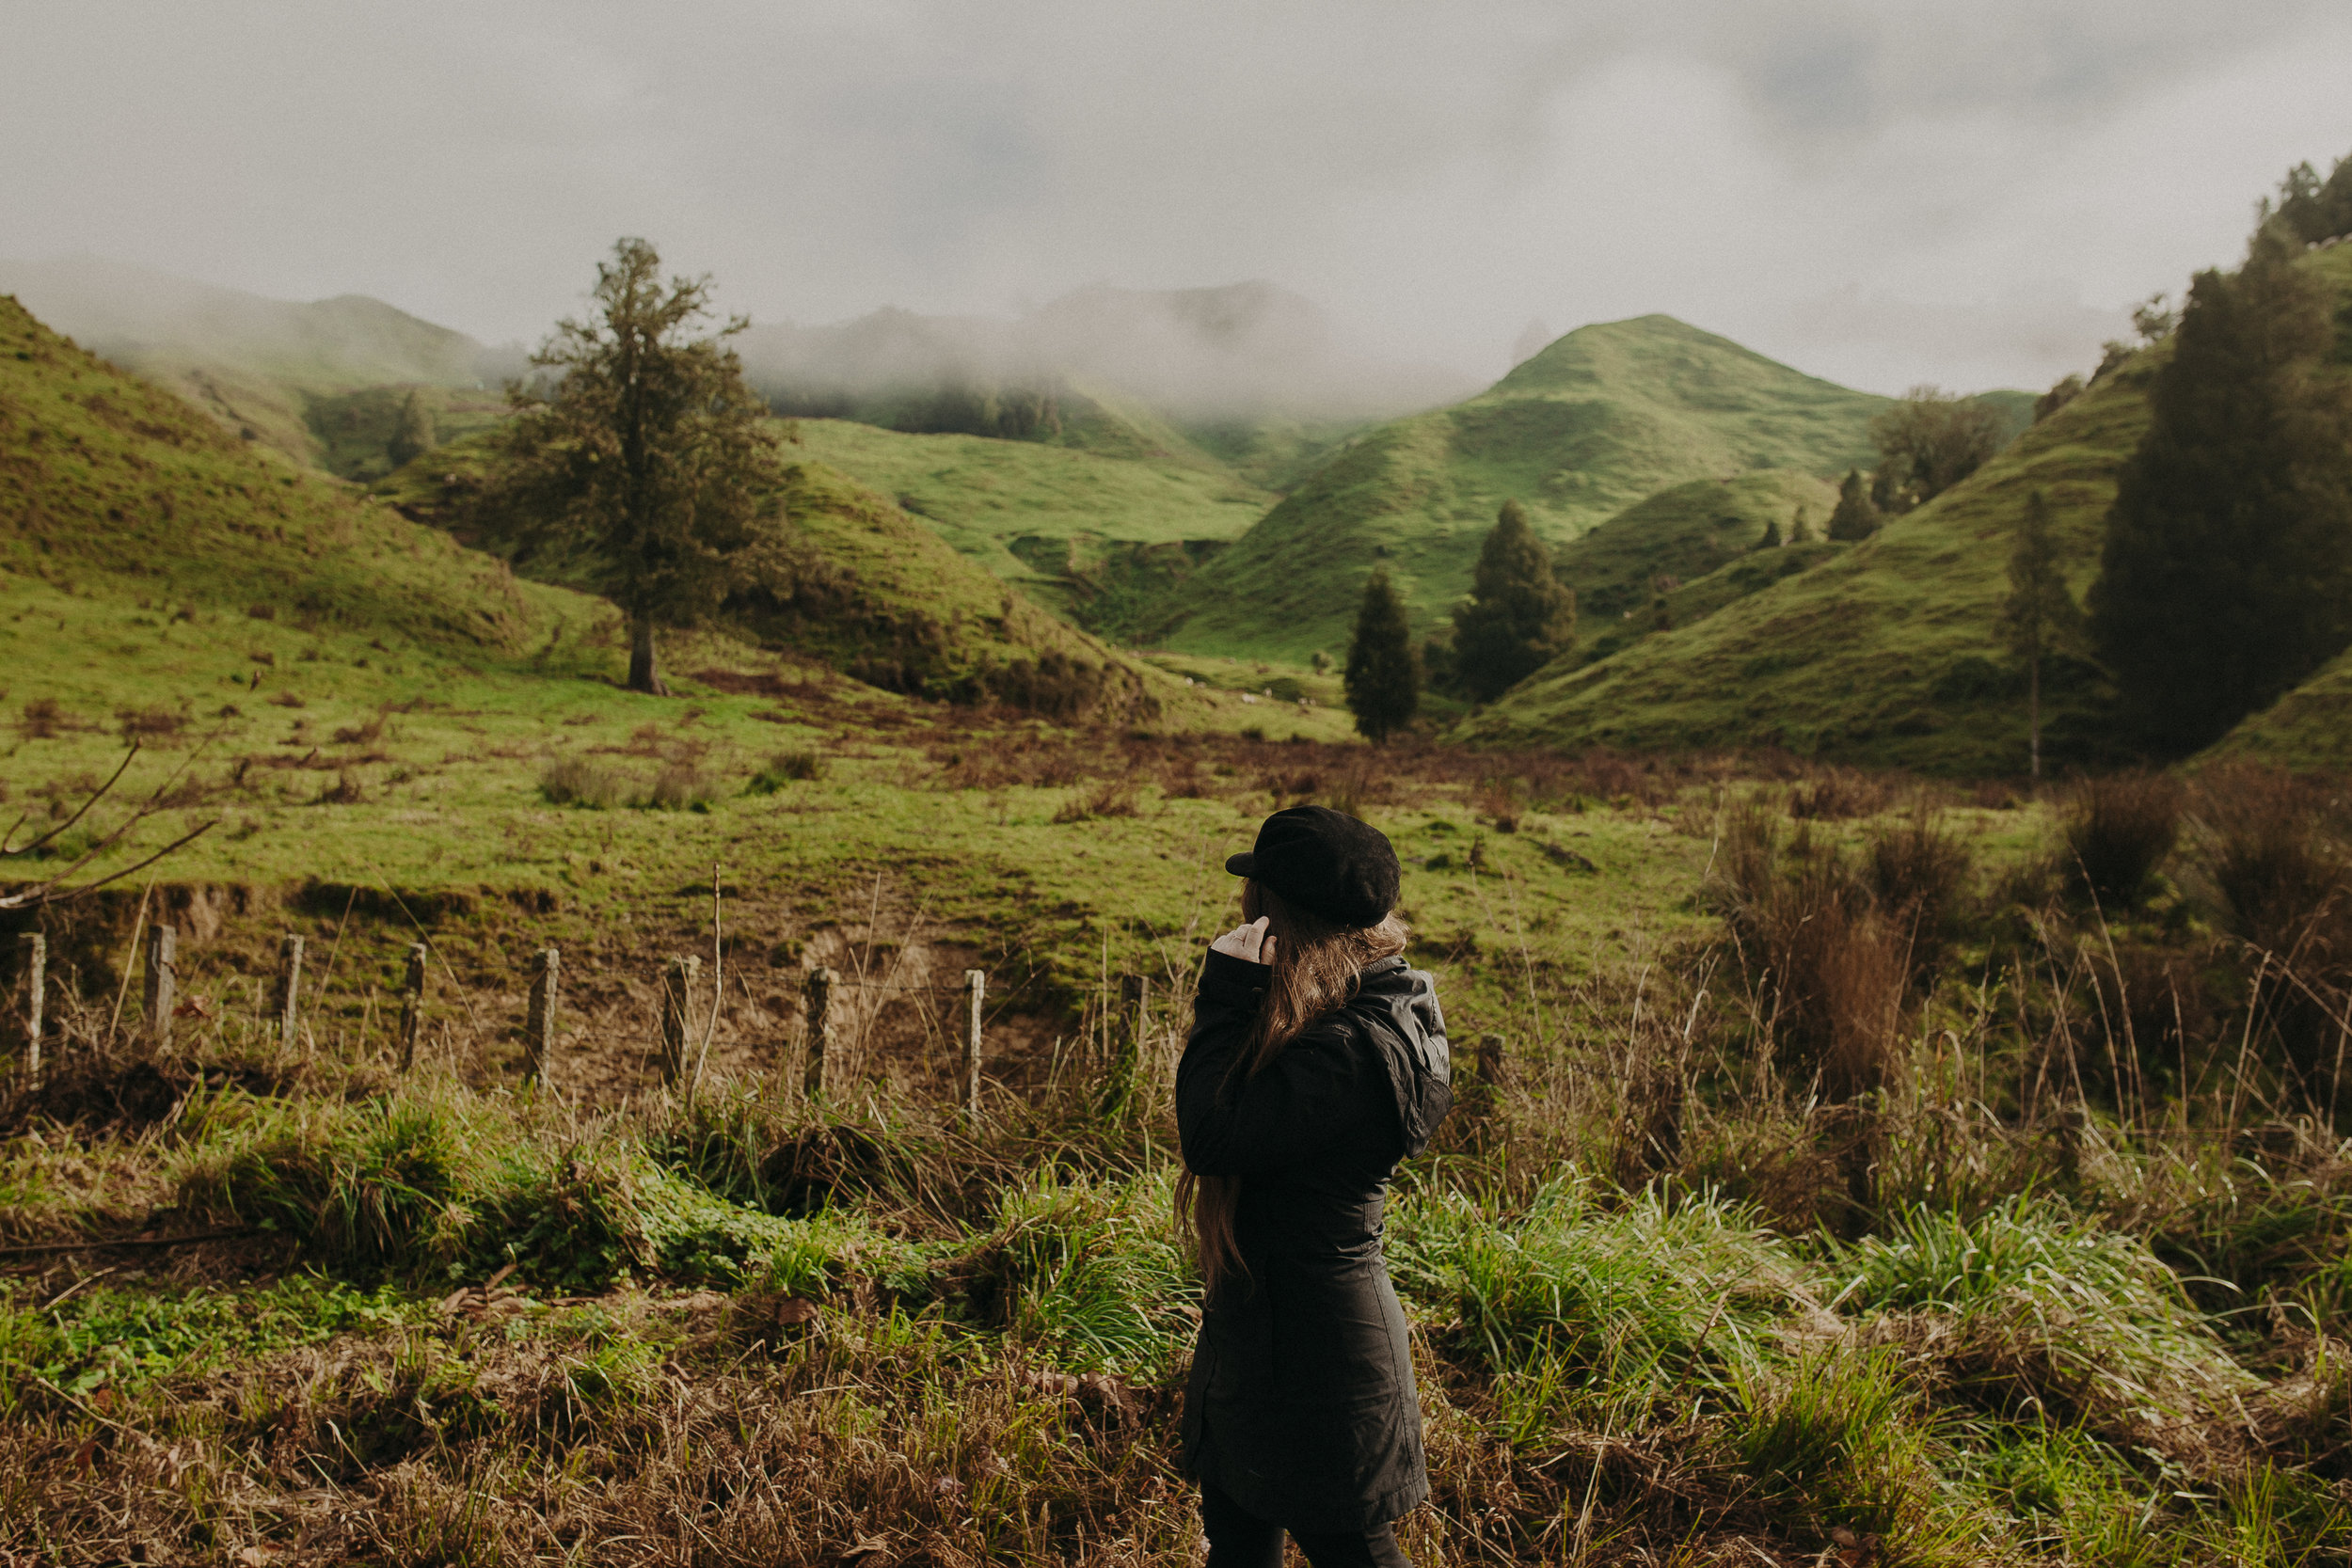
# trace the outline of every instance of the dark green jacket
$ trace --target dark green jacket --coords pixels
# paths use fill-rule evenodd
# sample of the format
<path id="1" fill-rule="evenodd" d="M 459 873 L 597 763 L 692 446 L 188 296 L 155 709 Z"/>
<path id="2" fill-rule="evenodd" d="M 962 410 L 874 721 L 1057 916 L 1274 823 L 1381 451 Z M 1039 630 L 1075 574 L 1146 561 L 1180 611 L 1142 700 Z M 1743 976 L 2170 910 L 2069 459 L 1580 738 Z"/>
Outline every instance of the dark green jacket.
<path id="1" fill-rule="evenodd" d="M 1444 1026 L 1430 976 L 1392 958 L 1366 968 L 1351 1003 L 1309 1028 L 1247 1083 L 1226 1084 L 1264 990 L 1266 968 L 1223 955 L 1210 954 L 1176 1085 L 1184 1159 L 1195 1173 L 1242 1179 L 1235 1230 L 1247 1277 L 1228 1278 L 1208 1302 L 1184 1400 L 1184 1465 L 1257 1516 L 1301 1533 L 1353 1532 L 1399 1517 L 1429 1493 L 1406 1327 L 1380 1252 L 1385 1187 L 1401 1159 L 1422 1148 L 1451 1102 Z"/>

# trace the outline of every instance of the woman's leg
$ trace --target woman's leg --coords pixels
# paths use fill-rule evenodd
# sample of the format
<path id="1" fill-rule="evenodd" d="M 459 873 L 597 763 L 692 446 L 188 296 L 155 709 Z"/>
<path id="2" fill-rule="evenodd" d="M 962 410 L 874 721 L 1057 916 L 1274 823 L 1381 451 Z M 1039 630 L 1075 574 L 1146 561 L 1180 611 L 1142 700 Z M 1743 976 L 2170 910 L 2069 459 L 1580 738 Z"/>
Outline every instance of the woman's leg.
<path id="1" fill-rule="evenodd" d="M 1322 1535 L 1293 1535 L 1313 1568 L 1411 1568 L 1410 1561 L 1396 1541 L 1393 1523 L 1385 1523 L 1363 1532 Z"/>
<path id="2" fill-rule="evenodd" d="M 1281 1568 L 1285 1532 L 1280 1526 L 1268 1523 L 1245 1511 L 1210 1480 L 1201 1479 L 1201 1513 L 1203 1528 L 1209 1543 L 1207 1568 Z"/>

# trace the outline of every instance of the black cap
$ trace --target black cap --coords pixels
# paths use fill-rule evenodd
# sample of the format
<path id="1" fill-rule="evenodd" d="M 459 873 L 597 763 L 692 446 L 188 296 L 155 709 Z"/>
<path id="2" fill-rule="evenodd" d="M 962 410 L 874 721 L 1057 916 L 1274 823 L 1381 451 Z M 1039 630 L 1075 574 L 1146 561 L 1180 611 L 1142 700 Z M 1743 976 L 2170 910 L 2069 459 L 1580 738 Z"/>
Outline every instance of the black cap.
<path id="1" fill-rule="evenodd" d="M 1394 906 L 1400 884 L 1400 864 L 1386 836 L 1364 822 L 1327 807 L 1311 805 L 1284 809 L 1263 821 L 1251 851 L 1230 857 L 1227 871 L 1258 880 L 1288 902 L 1349 928 L 1376 926 Z"/>

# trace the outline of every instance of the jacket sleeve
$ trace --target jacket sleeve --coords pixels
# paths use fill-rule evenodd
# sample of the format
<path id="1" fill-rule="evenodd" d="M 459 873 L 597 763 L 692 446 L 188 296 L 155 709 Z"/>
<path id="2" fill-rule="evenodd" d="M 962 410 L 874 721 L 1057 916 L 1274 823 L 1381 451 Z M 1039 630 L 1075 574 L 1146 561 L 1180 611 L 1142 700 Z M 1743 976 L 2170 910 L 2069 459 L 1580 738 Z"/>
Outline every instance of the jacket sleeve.
<path id="1" fill-rule="evenodd" d="M 1263 1070 L 1223 1092 L 1264 995 L 1266 968 L 1222 954 L 1209 955 L 1196 1006 L 1195 1022 L 1177 1071 L 1177 1113 L 1181 1148 L 1187 1167 L 1198 1175 L 1246 1176 L 1268 1172 L 1314 1158 L 1351 1131 L 1353 1054 L 1345 1026 L 1311 1028 L 1286 1047 Z"/>

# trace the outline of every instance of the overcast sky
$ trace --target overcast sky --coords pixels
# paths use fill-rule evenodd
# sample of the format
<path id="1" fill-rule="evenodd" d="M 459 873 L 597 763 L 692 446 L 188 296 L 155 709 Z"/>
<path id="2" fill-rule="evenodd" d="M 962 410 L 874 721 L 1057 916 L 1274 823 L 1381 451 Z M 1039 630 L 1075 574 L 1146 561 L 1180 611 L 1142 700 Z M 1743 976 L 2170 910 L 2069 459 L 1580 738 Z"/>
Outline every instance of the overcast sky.
<path id="1" fill-rule="evenodd" d="M 10 0 L 0 135 L 0 255 L 31 260 L 89 252 L 290 299 L 363 292 L 489 341 L 535 338 L 577 302 L 615 235 L 648 235 L 678 268 L 715 274 L 722 303 L 763 320 L 837 321 L 889 303 L 929 312 L 1009 313 L 1089 281 L 1155 289 L 1264 277 L 1309 295 L 1372 348 L 1492 378 L 1531 317 L 1551 328 L 1663 310 L 1833 379 L 1888 392 L 1916 382 L 2037 387 L 2091 362 L 2131 302 L 2240 254 L 2252 203 L 2293 163 L 2352 152 L 2352 7 L 2340 0 L 1648 1 L 1598 4 L 865 0 L 336 4 Z"/>

